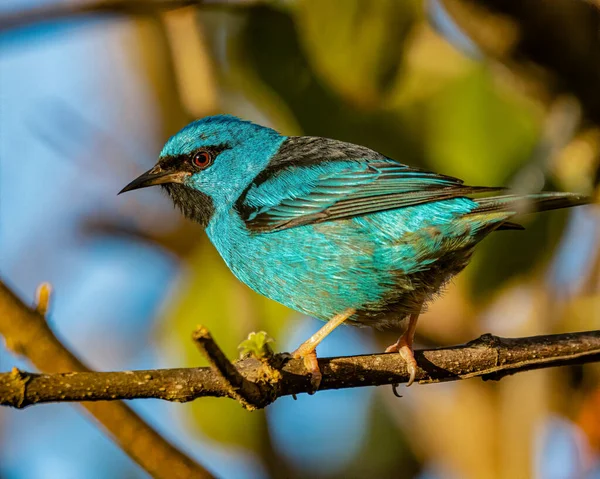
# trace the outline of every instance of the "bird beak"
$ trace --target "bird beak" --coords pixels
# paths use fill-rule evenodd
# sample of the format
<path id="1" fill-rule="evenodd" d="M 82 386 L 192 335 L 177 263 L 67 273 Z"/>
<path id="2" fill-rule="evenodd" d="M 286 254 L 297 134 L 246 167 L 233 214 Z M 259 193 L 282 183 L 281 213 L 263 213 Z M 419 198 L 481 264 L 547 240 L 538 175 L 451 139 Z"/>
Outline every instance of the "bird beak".
<path id="1" fill-rule="evenodd" d="M 155 166 L 155 167 L 139 176 L 123 188 L 118 194 L 133 190 L 166 183 L 183 183 L 184 178 L 192 174 L 188 172 L 176 172 L 162 171 L 159 166 Z"/>

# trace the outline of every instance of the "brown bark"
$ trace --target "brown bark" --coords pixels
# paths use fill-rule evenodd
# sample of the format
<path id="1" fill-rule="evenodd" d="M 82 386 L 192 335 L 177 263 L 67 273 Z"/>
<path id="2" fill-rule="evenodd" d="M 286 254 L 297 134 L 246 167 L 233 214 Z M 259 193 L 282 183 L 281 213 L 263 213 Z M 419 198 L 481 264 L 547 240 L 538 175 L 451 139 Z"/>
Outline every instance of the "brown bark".
<path id="1" fill-rule="evenodd" d="M 52 374 L 45 376 L 60 380 L 52 386 L 38 381 L 39 375 L 31 375 L 14 370 L 10 373 L 2 374 L 1 385 L 2 403 L 17 406 L 24 406 L 29 400 L 30 391 L 44 391 L 46 387 L 58 395 L 56 399 L 68 398 L 71 392 L 69 374 L 74 377 L 98 374 L 91 372 L 81 361 L 65 348 L 48 327 L 43 314 L 47 306 L 43 304 L 32 310 L 13 294 L 4 284 L 0 282 L 0 334 L 4 337 L 7 347 L 16 353 L 24 356 L 40 370 Z M 154 478 L 209 478 L 213 476 L 190 458 L 175 448 L 153 429 L 123 402 L 114 400 L 119 397 L 103 384 L 103 393 L 113 402 L 86 402 L 81 404 L 106 430 L 126 453 Z M 93 389 L 86 383 L 83 391 L 79 390 L 83 397 L 92 398 L 97 391 L 98 384 Z M 166 381 L 155 387 L 160 389 Z M 156 385 L 155 381 L 149 380 L 150 384 Z M 43 302 L 47 304 L 47 297 Z"/>
<path id="2" fill-rule="evenodd" d="M 230 363 L 205 328 L 200 327 L 194 334 L 194 339 L 211 362 L 211 367 L 112 372 L 90 372 L 66 351 L 50 331 L 41 315 L 25 306 L 5 287 L 0 284 L 0 331 L 12 347 L 26 356 L 41 368 L 54 374 L 37 374 L 15 370 L 0 374 L 0 404 L 19 407 L 48 402 L 81 402 L 115 435 L 122 434 L 122 424 L 132 412 L 116 399 L 152 398 L 184 402 L 207 396 L 232 398 L 248 409 L 263 408 L 281 396 L 312 392 L 310 377 L 301 360 L 290 359 L 287 355 L 266 354 L 262 359 L 246 358 Z M 600 331 L 585 332 L 510 339 L 487 334 L 464 345 L 446 348 L 414 351 L 418 366 L 416 380 L 423 384 L 480 377 L 485 380 L 497 380 L 507 375 L 535 369 L 600 361 Z M 397 354 L 374 354 L 348 357 L 320 358 L 319 363 L 323 376 L 319 390 L 400 384 L 409 380 L 404 360 Z M 118 439 L 127 445 L 141 434 L 136 428 L 148 428 L 136 415 L 128 440 Z M 107 413 L 98 407 L 111 407 L 109 403 L 98 404 L 93 401 L 115 401 L 112 405 L 122 409 Z M 144 434 L 152 436 L 152 431 Z"/>

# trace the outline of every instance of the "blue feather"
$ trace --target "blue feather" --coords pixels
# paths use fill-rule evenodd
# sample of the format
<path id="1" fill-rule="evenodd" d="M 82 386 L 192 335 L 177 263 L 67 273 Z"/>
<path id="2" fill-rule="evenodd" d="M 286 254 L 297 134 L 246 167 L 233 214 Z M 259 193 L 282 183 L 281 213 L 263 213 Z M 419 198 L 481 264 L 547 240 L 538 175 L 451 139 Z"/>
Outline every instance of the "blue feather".
<path id="1" fill-rule="evenodd" d="M 445 283 L 467 265 L 477 243 L 495 229 L 517 226 L 507 222 L 517 211 L 518 198 L 512 195 L 477 199 L 469 196 L 500 189 L 467 186 L 459 179 L 409 167 L 362 146 L 317 137 L 285 137 L 273 130 L 229 116 L 215 116 L 193 122 L 168 141 L 155 168 L 149 172 L 150 178 L 173 178 L 172 183 L 162 185 L 185 213 L 205 226 L 207 234 L 229 267 L 240 280 L 256 291 L 302 313 L 326 320 L 351 308 L 356 311 L 349 319 L 356 324 L 384 327 L 398 325 L 406 316 L 420 312 L 423 303 L 431 299 Z M 554 193 L 534 195 L 533 200 L 541 209 L 571 206 L 587 202 L 587 198 L 576 195 Z M 198 168 L 191 161 L 199 150 L 210 155 L 210 166 Z M 158 179 L 153 183 L 143 176 L 142 186 L 164 182 Z"/>

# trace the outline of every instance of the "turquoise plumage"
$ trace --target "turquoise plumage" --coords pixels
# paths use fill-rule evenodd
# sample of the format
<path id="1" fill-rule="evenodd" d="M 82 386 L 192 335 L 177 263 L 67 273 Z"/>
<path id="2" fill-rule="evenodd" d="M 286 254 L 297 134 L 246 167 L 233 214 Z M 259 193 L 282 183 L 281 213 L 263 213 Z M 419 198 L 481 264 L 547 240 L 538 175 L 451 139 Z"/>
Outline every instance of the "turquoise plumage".
<path id="1" fill-rule="evenodd" d="M 313 374 L 315 388 L 320 380 L 315 351 L 316 345 L 340 322 L 379 328 L 396 327 L 404 330 L 403 336 L 387 350 L 400 352 L 406 360 L 412 383 L 417 369 L 411 346 L 417 319 L 423 307 L 447 282 L 467 265 L 477 243 L 493 230 L 520 228 L 509 220 L 526 205 L 539 210 L 567 207 L 587 203 L 587 197 L 569 193 L 540 193 L 524 197 L 512 195 L 473 198 L 471 196 L 503 189 L 466 186 L 461 180 L 406 166 L 365 147 L 318 137 L 285 137 L 273 130 L 229 116 L 215 116 L 193 122 L 167 141 L 156 166 L 125 187 L 122 192 L 160 183 L 184 214 L 204 226 L 210 239 L 236 277 L 256 291 L 293 309 L 328 322 L 325 327 L 296 351 Z"/>

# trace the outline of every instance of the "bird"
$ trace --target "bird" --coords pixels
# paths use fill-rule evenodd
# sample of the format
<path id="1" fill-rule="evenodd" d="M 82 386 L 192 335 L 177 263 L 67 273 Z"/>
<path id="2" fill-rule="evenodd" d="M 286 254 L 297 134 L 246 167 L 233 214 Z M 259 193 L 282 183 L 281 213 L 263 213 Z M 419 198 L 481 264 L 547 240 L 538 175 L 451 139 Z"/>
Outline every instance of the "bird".
<path id="1" fill-rule="evenodd" d="M 341 323 L 380 329 L 395 328 L 401 333 L 398 340 L 384 351 L 399 354 L 405 360 L 409 386 L 416 380 L 417 366 L 413 351 L 414 335 L 419 315 L 453 277 L 467 266 L 478 243 L 495 230 L 524 229 L 511 218 L 526 210 L 542 211 L 588 204 L 591 198 L 579 194 L 563 192 L 544 192 L 521 195 L 508 192 L 502 187 L 468 186 L 462 180 L 404 164 L 364 146 L 322 137 L 283 135 L 273 129 L 229 115 L 213 115 L 192 122 L 167 140 L 154 167 L 129 183 L 118 194 L 159 184 L 186 217 L 200 224 L 233 274 L 251 289 L 298 312 L 325 321 L 324 326 L 292 352 L 294 358 L 301 358 L 310 375 L 313 389 L 317 390 L 322 378 L 315 347 Z"/>

